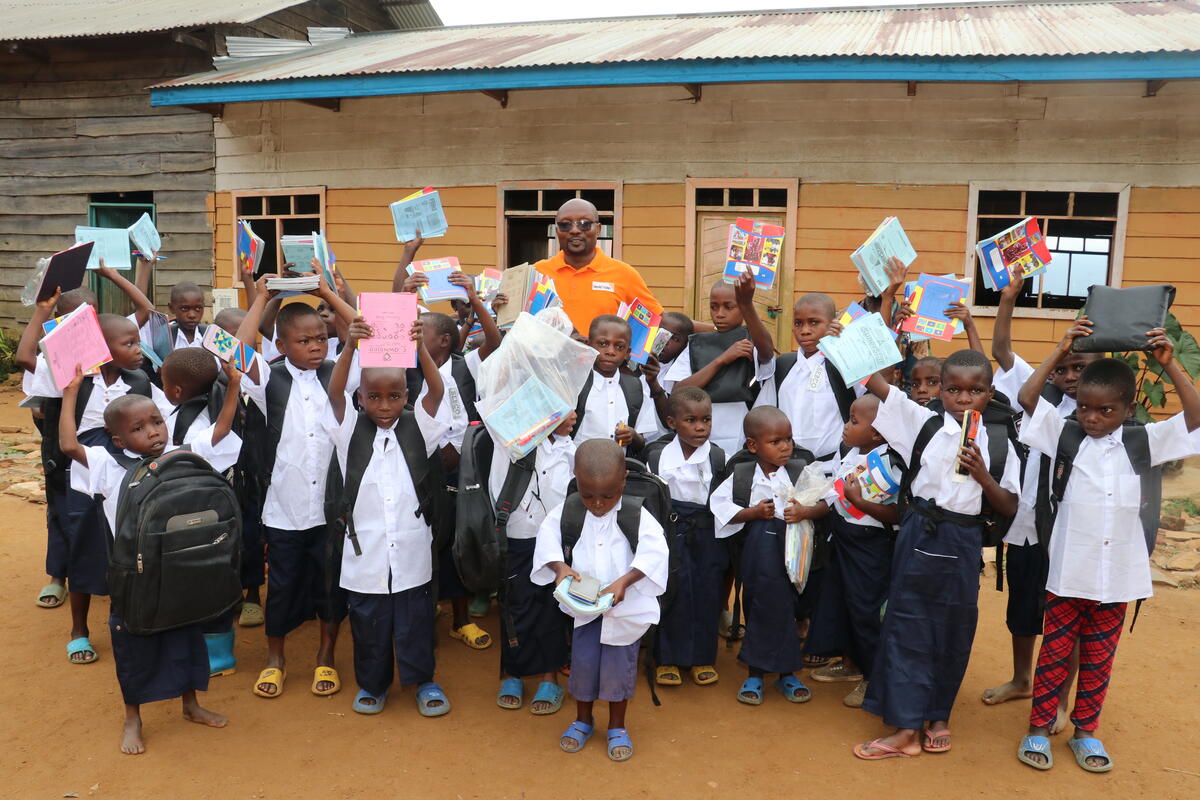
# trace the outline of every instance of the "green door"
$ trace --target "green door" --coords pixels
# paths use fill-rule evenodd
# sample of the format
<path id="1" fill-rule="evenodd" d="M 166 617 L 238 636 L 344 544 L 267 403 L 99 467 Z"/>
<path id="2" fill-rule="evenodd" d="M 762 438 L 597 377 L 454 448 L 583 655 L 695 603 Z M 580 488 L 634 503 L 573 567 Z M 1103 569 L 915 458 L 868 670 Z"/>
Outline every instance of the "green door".
<path id="1" fill-rule="evenodd" d="M 157 223 L 155 205 L 151 203 L 90 203 L 88 224 L 93 227 L 114 228 L 126 228 L 134 223 L 144 213 L 149 213 L 151 219 Z M 94 274 L 88 274 L 88 285 L 97 295 L 100 312 L 127 315 L 133 312 L 133 305 L 126 295 L 113 287 L 111 283 L 100 279 Z M 133 281 L 136 268 L 125 275 L 129 280 Z M 153 275 L 147 295 L 153 298 Z M 131 254 L 134 248 L 130 242 Z"/>

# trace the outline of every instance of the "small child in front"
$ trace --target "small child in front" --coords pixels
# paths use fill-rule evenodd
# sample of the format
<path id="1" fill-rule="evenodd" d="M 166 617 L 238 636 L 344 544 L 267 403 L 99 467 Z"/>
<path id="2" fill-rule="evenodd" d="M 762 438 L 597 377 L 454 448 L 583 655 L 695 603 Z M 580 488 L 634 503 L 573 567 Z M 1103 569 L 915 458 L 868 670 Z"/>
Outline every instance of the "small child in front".
<path id="1" fill-rule="evenodd" d="M 623 448 L 611 439 L 593 439 L 579 445 L 574 462 L 578 489 L 546 517 L 537 535 L 531 579 L 536 585 L 559 584 L 568 577 L 578 580 L 585 573 L 601 583 L 600 594 L 613 594 L 612 607 L 598 618 L 560 607 L 575 619 L 568 689 L 577 702 L 576 718 L 560 738 L 560 748 L 569 753 L 580 752 L 594 731 L 593 705 L 597 699 L 609 702 L 608 757 L 616 762 L 630 759 L 634 749 L 624 720 L 629 699 L 634 695 L 640 640 L 648 628 L 659 621 L 660 610 L 657 597 L 665 591 L 668 575 L 668 550 L 661 526 L 636 498 L 624 496 L 626 472 Z M 563 518 L 583 520 L 580 530 L 568 530 Z M 636 519 L 628 511 L 637 510 Z"/>
<path id="2" fill-rule="evenodd" d="M 144 753 L 140 705 L 181 696 L 184 719 L 214 727 L 225 727 L 227 719 L 200 706 L 195 691 L 208 689 L 209 658 L 201 625 L 191 625 L 152 635 L 134 635 L 125 630 L 122 618 L 114 613 L 109 618 L 113 655 L 125 707 L 121 749 L 126 754 Z M 62 452 L 87 469 L 90 493 L 102 498 L 108 538 L 117 528 L 118 502 L 128 469 L 116 460 L 105 445 L 83 446 L 78 439 L 74 422 L 76 401 L 84 378 L 78 367 L 75 379 L 65 388 L 58 433 Z M 104 424 L 113 445 L 130 458 L 157 456 L 175 449 L 167 435 L 168 426 L 155 402 L 141 395 L 126 394 L 111 401 L 104 410 Z M 212 426 L 191 441 L 190 447 L 219 471 L 230 468 L 240 448 L 231 429 L 237 402 L 237 373 L 230 376 L 232 389 Z"/>
<path id="3" fill-rule="evenodd" d="M 946 358 L 941 373 L 942 420 L 915 464 L 912 456 L 920 431 L 939 415 L 905 396 L 876 373 L 868 381 L 867 390 L 882 400 L 872 425 L 909 466 L 912 500 L 903 516 L 894 549 L 891 581 L 878 649 L 863 707 L 895 728 L 894 733 L 854 747 L 856 757 L 873 760 L 947 752 L 951 746 L 948 719 L 967 667 L 977 623 L 980 556 L 987 508 L 1000 517 L 1015 514 L 1020 483 L 1020 459 L 1009 441 L 999 482 L 989 472 L 988 430 L 981 425 L 976 441 L 960 448 L 961 421 L 966 410 L 984 411 L 993 394 L 991 363 L 982 352 L 961 349 Z M 968 475 L 956 475 L 956 465 L 962 465 Z"/>
<path id="4" fill-rule="evenodd" d="M 1113 762 L 1096 734 L 1128 605 L 1153 594 L 1149 557 L 1155 546 L 1157 527 L 1139 516 L 1147 485 L 1135 470 L 1133 456 L 1138 450 L 1147 482 L 1161 480 L 1148 468 L 1197 454 L 1194 433 L 1200 426 L 1200 393 L 1174 357 L 1174 346 L 1162 327 L 1147 332 L 1152 355 L 1176 389 L 1183 411 L 1162 422 L 1132 423 L 1137 385 L 1133 371 L 1122 361 L 1106 357 L 1085 366 L 1075 391 L 1076 419 L 1064 420 L 1053 403 L 1040 396 L 1046 381 L 1079 338 L 1091 335 L 1092 321 L 1081 315 L 1048 358 L 1031 375 L 1017 397 L 1025 413 L 1019 439 L 1044 454 L 1058 454 L 1069 439 L 1078 445 L 1073 457 L 1043 457 L 1043 480 L 1066 483 L 1060 496 L 1052 486 L 1042 486 L 1043 493 L 1054 490 L 1057 507 L 1039 501 L 1039 538 L 1049 553 L 1043 638 L 1037 661 L 1028 733 L 1017 750 L 1018 760 L 1042 771 L 1054 765 L 1048 735 L 1057 715 L 1060 695 L 1067 690 L 1068 662 L 1075 647 L 1079 648 L 1078 690 L 1070 719 L 1076 730 L 1068 743 L 1079 766 L 1090 773 L 1111 771 Z M 1068 467 L 1065 480 L 1058 476 Z"/>
<path id="5" fill-rule="evenodd" d="M 794 674 L 805 666 L 797 619 L 798 592 L 787 574 L 784 556 L 785 524 L 818 517 L 828 511 L 824 500 L 811 507 L 781 501 L 812 457 L 810 452 L 795 449 L 791 423 L 783 412 L 770 405 L 753 408 L 743 420 L 746 449 L 756 460 L 736 465 L 729 476 L 713 491 L 710 501 L 718 538 L 726 538 L 746 529 L 739 569 L 746 623 L 745 635 L 738 657 L 750 674 L 738 691 L 737 700 L 749 705 L 762 705 L 765 674 L 776 673 L 780 675 L 774 686 L 793 704 L 811 701 L 811 692 Z"/>

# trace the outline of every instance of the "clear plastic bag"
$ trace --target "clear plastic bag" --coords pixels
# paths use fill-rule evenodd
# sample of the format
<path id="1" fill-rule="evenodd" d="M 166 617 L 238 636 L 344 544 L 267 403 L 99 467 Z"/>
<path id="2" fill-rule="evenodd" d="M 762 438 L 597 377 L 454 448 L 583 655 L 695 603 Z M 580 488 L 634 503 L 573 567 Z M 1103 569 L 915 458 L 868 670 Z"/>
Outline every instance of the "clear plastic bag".
<path id="1" fill-rule="evenodd" d="M 42 258 L 37 261 L 34 272 L 31 275 L 24 287 L 20 295 L 20 300 L 23 306 L 29 307 L 35 305 L 37 298 L 37 293 L 41 286 L 44 275 L 50 263 L 50 258 Z"/>
<path id="2" fill-rule="evenodd" d="M 554 430 L 575 407 L 580 392 L 595 361 L 595 350 L 575 340 L 552 324 L 522 312 L 505 337 L 500 347 L 481 363 L 476 383 L 480 397 L 477 408 L 498 449 L 503 450 L 513 462 L 530 452 Z M 553 312 L 541 312 L 550 315 L 551 322 L 555 322 Z"/>
<path id="3" fill-rule="evenodd" d="M 786 526 L 785 539 L 785 565 L 789 578 L 798 591 L 802 592 L 806 586 L 812 563 L 815 541 L 815 530 L 812 520 L 803 520 L 796 523 L 790 523 Z M 794 486 L 788 481 L 786 470 L 780 469 L 772 476 L 777 479 L 776 494 L 785 502 L 793 500 L 804 506 L 816 505 L 830 490 L 834 481 L 824 473 L 824 465 L 820 462 L 814 462 L 804 467 Z"/>

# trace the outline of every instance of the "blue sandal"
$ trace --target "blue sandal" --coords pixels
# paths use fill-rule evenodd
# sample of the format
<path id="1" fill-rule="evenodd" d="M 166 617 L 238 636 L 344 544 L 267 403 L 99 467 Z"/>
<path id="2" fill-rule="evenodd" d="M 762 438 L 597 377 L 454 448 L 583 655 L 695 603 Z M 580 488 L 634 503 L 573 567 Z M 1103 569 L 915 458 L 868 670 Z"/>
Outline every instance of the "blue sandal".
<path id="1" fill-rule="evenodd" d="M 608 729 L 607 735 L 608 743 L 608 756 L 611 760 L 619 762 L 627 760 L 632 757 L 633 751 L 632 743 L 626 728 L 617 728 L 615 729 Z M 614 754 L 614 750 L 618 747 L 625 747 L 629 749 L 629 752 L 619 757 Z"/>
<path id="2" fill-rule="evenodd" d="M 438 684 L 432 681 L 419 685 L 416 698 L 420 714 L 426 717 L 439 717 L 450 712 L 450 703 L 446 695 Z M 436 700 L 441 701 L 442 705 L 432 708 L 429 703 Z"/>
<path id="3" fill-rule="evenodd" d="M 523 699 L 524 685 L 522 679 L 510 677 L 502 680 L 500 686 L 497 697 L 497 704 L 502 708 L 508 710 L 517 710 L 521 708 L 523 704 Z M 504 697 L 515 697 L 518 702 L 514 705 L 509 705 L 502 702 Z"/>
<path id="4" fill-rule="evenodd" d="M 1071 738 L 1068 743 L 1074 754 L 1078 765 L 1086 771 L 1094 773 L 1102 773 L 1110 771 L 1113 766 L 1112 759 L 1107 753 L 1101 741 L 1093 737 Z M 1087 758 L 1096 757 L 1105 759 L 1105 763 L 1100 766 L 1094 766 L 1087 763 Z"/>
<path id="5" fill-rule="evenodd" d="M 352 704 L 352 710 L 359 714 L 370 715 L 378 714 L 382 712 L 387 698 L 387 692 L 379 696 L 375 696 L 360 688 Z M 367 699 L 376 701 L 371 704 L 366 704 L 362 702 Z"/>
<path id="6" fill-rule="evenodd" d="M 1053 755 L 1051 751 L 1051 743 L 1049 738 L 1044 736 L 1028 735 L 1021 742 L 1017 752 L 1018 760 L 1038 770 L 1049 770 L 1053 765 Z M 1030 753 L 1043 755 L 1046 759 L 1045 763 L 1041 763 L 1029 757 Z"/>
<path id="7" fill-rule="evenodd" d="M 80 665 L 93 663 L 98 659 L 98 655 L 91 644 L 89 637 L 80 637 L 69 641 L 66 647 L 69 661 L 73 664 Z M 80 653 L 91 653 L 90 657 L 86 657 L 80 660 L 76 660 L 70 657 Z"/>
<path id="8" fill-rule="evenodd" d="M 774 685 L 785 697 L 790 702 L 798 704 L 807 702 L 812 699 L 812 693 L 800 680 L 793 675 L 789 675 L 776 680 Z"/>
<path id="9" fill-rule="evenodd" d="M 566 730 L 560 737 L 560 749 L 568 753 L 576 753 L 582 750 L 594 732 L 594 726 L 575 720 L 570 724 Z M 578 743 L 576 747 L 572 748 L 568 747 L 563 741 L 569 738 Z"/>
<path id="10" fill-rule="evenodd" d="M 539 686 L 531 702 L 531 713 L 535 715 L 552 715 L 561 709 L 565 695 L 565 689 L 558 684 L 548 681 L 542 681 Z M 532 703 L 546 702 L 551 704 L 550 708 L 543 710 L 533 710 Z"/>
<path id="11" fill-rule="evenodd" d="M 762 678 L 756 677 L 750 677 L 745 680 L 738 691 L 737 700 L 745 704 L 758 706 L 762 704 L 763 700 L 764 684 Z"/>

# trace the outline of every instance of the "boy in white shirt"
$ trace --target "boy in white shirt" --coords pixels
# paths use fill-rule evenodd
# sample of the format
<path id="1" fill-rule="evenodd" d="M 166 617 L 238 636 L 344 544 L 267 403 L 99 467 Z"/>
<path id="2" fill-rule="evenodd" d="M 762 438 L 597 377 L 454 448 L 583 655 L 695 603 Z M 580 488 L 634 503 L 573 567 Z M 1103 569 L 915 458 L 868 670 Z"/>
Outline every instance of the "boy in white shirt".
<path id="1" fill-rule="evenodd" d="M 658 419 L 651 393 L 652 389 L 645 380 L 620 370 L 629 355 L 631 332 L 628 322 L 614 315 L 599 315 L 593 319 L 589 328 L 587 344 L 597 351 L 594 367 L 580 393 L 576 409 L 577 420 L 574 436 L 577 444 L 599 438 L 612 440 L 632 454 L 638 453 L 644 447 L 647 436 L 654 436 L 657 432 Z"/>
<path id="2" fill-rule="evenodd" d="M 594 730 L 593 706 L 597 699 L 609 702 L 608 757 L 616 762 L 630 759 L 634 751 L 625 723 L 627 705 L 634 692 L 640 639 L 659 618 L 658 596 L 665 591 L 668 574 L 668 550 L 661 526 L 636 498 L 623 496 L 626 474 L 623 449 L 610 439 L 593 439 L 578 446 L 575 463 L 578 492 L 570 496 L 544 519 L 536 541 L 531 579 L 536 585 L 558 584 L 568 577 L 578 580 L 585 573 L 601 583 L 600 595 L 612 594 L 612 607 L 598 618 L 562 606 L 563 611 L 574 618 L 571 674 L 568 687 L 577 702 L 576 718 L 560 738 L 560 748 L 569 753 L 580 752 Z M 580 530 L 564 530 L 563 516 L 571 519 L 581 515 L 583 520 Z M 625 507 L 638 513 L 635 521 L 621 511 Z M 575 541 L 564 547 L 564 539 Z"/>
<path id="3" fill-rule="evenodd" d="M 1193 432 L 1200 427 L 1200 394 L 1173 355 L 1173 344 L 1161 327 L 1147 332 L 1149 346 L 1165 377 L 1175 385 L 1183 411 L 1165 421 L 1146 424 L 1126 423 L 1133 415 L 1137 385 L 1133 371 L 1121 360 L 1106 358 L 1090 363 L 1080 374 L 1076 392 L 1076 420 L 1064 420 L 1053 405 L 1039 395 L 1048 377 L 1078 338 L 1091 335 L 1092 321 L 1081 315 L 1053 352 L 1027 380 L 1018 397 L 1025 414 L 1019 438 L 1033 448 L 1056 457 L 1043 459 L 1045 503 L 1039 503 L 1039 535 L 1049 554 L 1044 631 L 1035 674 L 1029 729 L 1017 752 L 1020 761 L 1043 771 L 1053 765 L 1048 734 L 1057 714 L 1059 696 L 1066 690 L 1067 662 L 1076 645 L 1079 649 L 1078 689 L 1070 720 L 1076 729 L 1069 743 L 1079 767 L 1090 772 L 1108 772 L 1114 764 L 1096 734 L 1128 603 L 1152 596 L 1149 555 L 1154 545 L 1158 524 L 1148 524 L 1140 514 L 1147 483 L 1162 479 L 1150 469 L 1165 462 L 1197 454 Z M 1078 444 L 1073 457 L 1062 450 L 1068 439 Z M 1139 468 L 1132 458 L 1138 451 Z"/>

